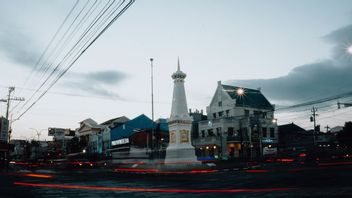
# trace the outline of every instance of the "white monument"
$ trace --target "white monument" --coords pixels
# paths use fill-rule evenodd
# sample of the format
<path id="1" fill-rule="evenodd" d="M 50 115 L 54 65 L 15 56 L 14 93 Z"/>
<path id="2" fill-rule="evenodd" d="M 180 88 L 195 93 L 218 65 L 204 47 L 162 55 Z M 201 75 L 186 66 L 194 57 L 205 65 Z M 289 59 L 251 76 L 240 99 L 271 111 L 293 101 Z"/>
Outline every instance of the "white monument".
<path id="1" fill-rule="evenodd" d="M 178 64 L 177 71 L 171 76 L 174 81 L 173 97 L 172 102 L 172 106 L 170 118 L 168 123 L 169 129 L 169 144 L 166 150 L 166 154 L 165 163 L 181 162 L 192 163 L 201 163 L 196 160 L 195 150 L 191 143 L 191 138 L 192 118 L 189 116 L 188 111 L 184 85 L 184 79 L 186 78 L 186 74 L 180 70 L 180 65 L 178 59 Z"/>

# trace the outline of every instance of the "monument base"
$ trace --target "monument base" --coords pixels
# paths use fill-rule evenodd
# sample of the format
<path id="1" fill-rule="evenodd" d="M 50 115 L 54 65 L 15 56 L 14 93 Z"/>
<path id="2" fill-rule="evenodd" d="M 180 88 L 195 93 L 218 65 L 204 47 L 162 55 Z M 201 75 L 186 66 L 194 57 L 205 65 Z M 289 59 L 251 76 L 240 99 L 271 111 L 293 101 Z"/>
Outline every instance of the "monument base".
<path id="1" fill-rule="evenodd" d="M 200 164 L 201 162 L 197 160 L 197 158 L 195 154 L 195 149 L 192 147 L 186 147 L 184 148 L 167 148 L 166 151 L 165 164 Z"/>

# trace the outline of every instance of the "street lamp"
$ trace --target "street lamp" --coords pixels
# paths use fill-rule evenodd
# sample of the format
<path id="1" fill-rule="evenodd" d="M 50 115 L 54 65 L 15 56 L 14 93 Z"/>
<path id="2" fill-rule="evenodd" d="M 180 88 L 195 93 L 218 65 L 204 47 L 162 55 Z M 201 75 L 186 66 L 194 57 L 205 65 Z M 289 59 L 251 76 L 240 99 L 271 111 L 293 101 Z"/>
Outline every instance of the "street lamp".
<path id="1" fill-rule="evenodd" d="M 238 88 L 236 91 L 237 95 L 242 96 L 243 96 L 245 91 L 244 90 L 243 88 Z"/>
<path id="2" fill-rule="evenodd" d="M 154 59 L 152 58 L 150 58 L 151 74 L 151 98 L 152 114 L 152 125 L 151 138 L 152 136 L 151 141 L 151 151 L 153 155 L 154 142 L 153 144 L 154 136 L 154 97 L 153 80 L 153 63 Z M 147 137 L 148 139 L 148 136 Z"/>

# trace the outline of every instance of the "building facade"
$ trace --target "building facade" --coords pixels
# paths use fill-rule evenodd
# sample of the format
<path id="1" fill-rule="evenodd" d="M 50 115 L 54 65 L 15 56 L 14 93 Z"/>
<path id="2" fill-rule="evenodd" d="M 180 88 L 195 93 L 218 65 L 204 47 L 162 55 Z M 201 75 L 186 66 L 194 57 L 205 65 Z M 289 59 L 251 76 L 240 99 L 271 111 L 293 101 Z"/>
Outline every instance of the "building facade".
<path id="1" fill-rule="evenodd" d="M 88 154 L 92 156 L 96 155 L 98 156 L 102 154 L 103 152 L 103 137 L 105 137 L 109 135 L 110 134 L 110 130 L 108 126 L 102 125 L 97 124 L 93 119 L 89 118 L 80 122 L 80 128 L 77 129 L 76 132 L 78 135 L 80 140 L 85 140 L 81 142 L 85 142 L 87 143 L 85 151 L 89 153 Z"/>
<path id="2" fill-rule="evenodd" d="M 198 137 L 193 142 L 197 149 L 197 154 L 201 157 L 220 158 L 224 159 L 235 158 L 255 158 L 268 156 L 277 154 L 278 134 L 276 120 L 274 116 L 274 106 L 265 97 L 260 90 L 224 85 L 219 81 L 214 95 L 209 105 L 206 110 L 207 114 L 207 120 L 198 121 Z"/>

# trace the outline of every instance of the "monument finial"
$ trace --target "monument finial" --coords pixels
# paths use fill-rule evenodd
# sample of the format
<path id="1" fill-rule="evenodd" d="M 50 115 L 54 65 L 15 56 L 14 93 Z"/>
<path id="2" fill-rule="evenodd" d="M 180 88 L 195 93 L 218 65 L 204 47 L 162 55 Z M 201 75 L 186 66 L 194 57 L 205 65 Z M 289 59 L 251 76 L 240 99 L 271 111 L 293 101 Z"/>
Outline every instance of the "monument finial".
<path id="1" fill-rule="evenodd" d="M 180 71 L 180 65 L 179 56 L 178 58 L 178 63 L 177 70 Z"/>

